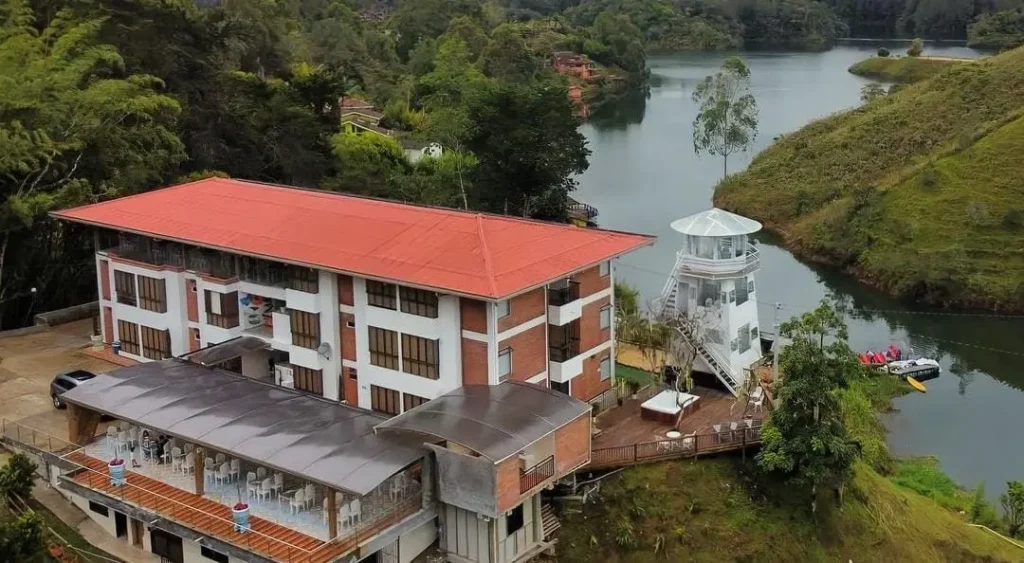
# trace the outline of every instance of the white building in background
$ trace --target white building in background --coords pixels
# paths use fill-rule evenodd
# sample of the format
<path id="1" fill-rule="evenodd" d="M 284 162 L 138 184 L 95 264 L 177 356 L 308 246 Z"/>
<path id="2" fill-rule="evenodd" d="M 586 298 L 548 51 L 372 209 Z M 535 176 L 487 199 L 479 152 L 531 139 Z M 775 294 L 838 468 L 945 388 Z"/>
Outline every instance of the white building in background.
<path id="1" fill-rule="evenodd" d="M 670 316 L 683 315 L 699 319 L 703 335 L 696 337 L 699 352 L 694 368 L 714 374 L 735 394 L 746 378 L 746 370 L 761 357 L 757 306 L 755 295 L 755 274 L 759 267 L 759 251 L 748 241 L 748 236 L 760 230 L 762 226 L 759 222 L 716 208 L 673 221 L 671 228 L 684 236 L 670 277 L 665 284 L 660 301 L 662 313 Z"/>

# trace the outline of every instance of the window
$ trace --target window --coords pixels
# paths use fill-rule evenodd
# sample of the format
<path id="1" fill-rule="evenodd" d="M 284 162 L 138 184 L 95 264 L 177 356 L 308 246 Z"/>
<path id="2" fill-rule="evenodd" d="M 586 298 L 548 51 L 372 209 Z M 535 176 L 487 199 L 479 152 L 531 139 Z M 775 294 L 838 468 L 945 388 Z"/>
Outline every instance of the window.
<path id="1" fill-rule="evenodd" d="M 200 552 L 202 557 L 213 560 L 219 563 L 229 563 L 229 558 L 226 554 L 222 554 L 211 549 L 205 546 L 201 546 Z"/>
<path id="2" fill-rule="evenodd" d="M 300 390 L 319 395 L 323 395 L 322 378 L 322 371 L 301 366 L 293 365 L 294 388 Z"/>
<path id="3" fill-rule="evenodd" d="M 167 311 L 165 279 L 138 275 L 138 284 L 140 292 L 139 297 L 139 306 L 146 310 L 162 313 Z"/>
<path id="4" fill-rule="evenodd" d="M 93 512 L 101 515 L 105 517 L 109 517 L 109 512 L 108 507 L 98 503 L 91 501 L 89 503 L 89 510 Z"/>
<path id="5" fill-rule="evenodd" d="M 349 371 L 349 377 L 352 381 L 356 381 L 358 380 L 358 376 L 357 371 L 355 368 L 350 368 Z"/>
<path id="6" fill-rule="evenodd" d="M 399 370 L 398 362 L 397 332 L 370 326 L 368 327 L 369 339 L 370 360 L 371 364 L 377 366 L 395 370 Z"/>
<path id="7" fill-rule="evenodd" d="M 402 334 L 402 371 L 411 374 L 431 379 L 438 379 L 438 369 L 439 341 L 419 337 L 407 334 Z"/>
<path id="8" fill-rule="evenodd" d="M 399 292 L 401 301 L 401 310 L 402 312 L 430 318 L 437 318 L 438 314 L 438 297 L 436 292 L 406 287 L 401 287 Z"/>
<path id="9" fill-rule="evenodd" d="M 500 351 L 498 357 L 498 367 L 499 381 L 502 382 L 506 381 L 510 376 L 512 368 L 512 348 L 507 348 Z"/>
<path id="10" fill-rule="evenodd" d="M 551 389 L 562 393 L 570 396 L 570 381 L 563 382 L 559 382 L 551 381 L 550 384 Z"/>
<path id="11" fill-rule="evenodd" d="M 366 280 L 366 288 L 368 300 L 368 304 L 372 306 L 394 310 L 396 309 L 396 286 L 392 284 L 370 280 Z"/>
<path id="12" fill-rule="evenodd" d="M 728 295 L 728 299 L 729 303 L 735 303 L 736 299 L 736 291 L 734 290 L 730 290 Z"/>
<path id="13" fill-rule="evenodd" d="M 748 287 L 748 293 L 753 293 L 754 291 L 754 278 L 750 278 L 747 283 Z"/>
<path id="14" fill-rule="evenodd" d="M 750 336 L 752 340 L 756 340 L 758 337 L 758 328 L 753 326 L 750 330 Z"/>
<path id="15" fill-rule="evenodd" d="M 118 320 L 118 332 L 121 345 L 121 350 L 129 354 L 138 355 L 140 350 L 139 341 L 138 325 L 124 320 Z"/>
<path id="16" fill-rule="evenodd" d="M 293 309 L 289 309 L 292 344 L 298 346 L 309 349 L 317 349 L 320 343 L 320 329 L 319 314 L 311 313 Z"/>
<path id="17" fill-rule="evenodd" d="M 429 400 L 428 399 L 407 393 L 403 393 L 403 412 L 412 409 L 425 403 Z"/>
<path id="18" fill-rule="evenodd" d="M 318 283 L 319 274 L 317 270 L 303 267 L 291 266 L 289 269 L 289 289 L 296 290 L 314 294 L 319 292 Z"/>
<path id="19" fill-rule="evenodd" d="M 397 391 L 381 387 L 375 385 L 371 385 L 371 409 L 376 412 L 385 414 L 396 415 L 400 413 L 399 396 L 399 392 Z"/>
<path id="20" fill-rule="evenodd" d="M 205 304 L 208 324 L 221 328 L 236 328 L 239 324 L 238 298 L 237 291 L 224 294 L 213 291 L 205 290 Z"/>
<path id="21" fill-rule="evenodd" d="M 737 339 L 732 339 L 730 342 L 730 350 L 735 352 L 738 348 L 738 343 Z"/>
<path id="22" fill-rule="evenodd" d="M 150 528 L 151 552 L 173 563 L 184 563 L 182 544 L 182 538 L 159 529 Z"/>
<path id="23" fill-rule="evenodd" d="M 610 273 L 610 261 L 605 261 L 600 263 L 599 268 L 599 275 L 602 277 L 607 277 Z"/>
<path id="24" fill-rule="evenodd" d="M 171 357 L 170 338 L 169 330 L 159 330 L 143 325 L 141 328 L 141 333 L 142 355 L 148 359 L 159 360 Z"/>
<path id="25" fill-rule="evenodd" d="M 507 535 L 511 536 L 523 528 L 524 522 L 524 506 L 521 504 L 509 512 L 506 516 L 506 527 Z"/>
<path id="26" fill-rule="evenodd" d="M 610 328 L 611 324 L 611 305 L 600 308 L 600 329 L 602 330 Z"/>
<path id="27" fill-rule="evenodd" d="M 118 270 L 114 270 L 115 284 L 115 290 L 117 303 L 134 306 L 136 305 L 136 291 L 135 278 L 134 274 Z"/>
<path id="28" fill-rule="evenodd" d="M 602 381 L 608 380 L 611 376 L 611 357 L 609 356 L 601 360 L 599 365 L 600 379 Z"/>
<path id="29" fill-rule="evenodd" d="M 738 351 L 743 354 L 751 348 L 750 337 L 750 329 L 749 325 L 742 325 L 737 331 Z"/>

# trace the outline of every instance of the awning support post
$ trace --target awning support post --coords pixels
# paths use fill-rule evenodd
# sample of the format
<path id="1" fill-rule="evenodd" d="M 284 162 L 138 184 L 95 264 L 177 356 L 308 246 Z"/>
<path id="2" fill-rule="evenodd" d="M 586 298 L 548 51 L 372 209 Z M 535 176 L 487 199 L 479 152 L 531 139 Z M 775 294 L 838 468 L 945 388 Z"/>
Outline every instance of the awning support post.
<path id="1" fill-rule="evenodd" d="M 329 533 L 330 540 L 332 540 L 338 536 L 338 523 L 337 492 L 331 488 L 326 488 L 327 497 L 327 510 Z"/>
<path id="2" fill-rule="evenodd" d="M 204 467 L 205 461 L 203 448 L 195 447 L 193 451 L 195 494 L 202 497 L 204 495 L 205 479 L 205 472 Z"/>

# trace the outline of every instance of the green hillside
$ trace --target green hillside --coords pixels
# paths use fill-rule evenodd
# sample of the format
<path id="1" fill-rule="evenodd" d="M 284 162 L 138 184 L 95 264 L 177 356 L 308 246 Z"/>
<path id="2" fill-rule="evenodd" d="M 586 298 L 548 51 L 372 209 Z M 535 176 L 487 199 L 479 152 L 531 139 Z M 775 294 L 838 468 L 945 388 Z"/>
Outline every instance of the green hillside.
<path id="1" fill-rule="evenodd" d="M 597 504 L 588 504 L 584 511 L 563 515 L 558 547 L 558 563 L 592 563 L 597 552 L 605 563 L 646 563 L 652 561 L 687 561 L 700 562 L 743 561 L 812 562 L 816 561 L 997 562 L 1021 561 L 1024 552 L 987 533 L 967 526 L 955 513 L 939 506 L 935 501 L 898 486 L 860 463 L 840 511 L 830 502 L 818 503 L 822 508 L 815 523 L 806 505 L 776 504 L 759 490 L 748 468 L 734 457 L 654 464 L 627 470 L 603 483 Z"/>
<path id="2" fill-rule="evenodd" d="M 916 57 L 879 57 L 875 56 L 859 62 L 849 67 L 848 71 L 853 74 L 882 81 L 908 84 L 913 83 L 929 78 L 946 70 L 953 65 L 970 62 L 970 59 L 963 59 Z"/>
<path id="3" fill-rule="evenodd" d="M 942 73 L 851 111 L 821 119 L 783 138 L 757 156 L 747 170 L 724 181 L 715 192 L 716 205 L 759 219 L 783 236 L 788 246 L 800 255 L 850 269 L 866 281 L 896 295 L 934 303 L 1024 311 L 1024 145 L 1024 48 L 974 63 L 954 66 Z"/>

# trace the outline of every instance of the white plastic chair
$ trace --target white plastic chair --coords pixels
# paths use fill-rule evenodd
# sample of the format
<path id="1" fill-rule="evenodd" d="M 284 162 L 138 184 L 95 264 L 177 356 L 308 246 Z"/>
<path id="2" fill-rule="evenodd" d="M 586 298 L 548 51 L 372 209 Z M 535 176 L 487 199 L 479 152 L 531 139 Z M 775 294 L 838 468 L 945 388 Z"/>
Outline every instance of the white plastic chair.
<path id="1" fill-rule="evenodd" d="M 270 496 L 272 490 L 272 486 L 271 479 L 266 478 L 261 481 L 258 491 L 257 492 L 258 497 L 261 503 L 265 498 Z"/>
<path id="2" fill-rule="evenodd" d="M 107 427 L 106 432 L 106 444 L 109 449 L 113 449 L 116 453 L 117 441 L 118 428 L 112 424 Z"/>
<path id="3" fill-rule="evenodd" d="M 226 455 L 223 453 L 217 453 L 215 459 L 216 462 L 218 466 L 226 461 Z"/>
<path id="4" fill-rule="evenodd" d="M 183 455 L 180 448 L 176 447 L 171 448 L 172 471 L 181 469 L 182 465 Z"/>
<path id="5" fill-rule="evenodd" d="M 764 397 L 763 396 L 753 401 L 753 404 L 754 412 L 757 413 L 761 411 L 763 406 L 764 401 Z"/>
<path id="6" fill-rule="evenodd" d="M 257 479 L 256 474 L 251 471 L 247 473 L 247 484 L 248 496 L 252 498 L 257 496 L 260 485 L 260 483 Z"/>
<path id="7" fill-rule="evenodd" d="M 229 474 L 232 481 L 237 481 L 239 477 L 240 471 L 240 461 L 237 459 L 231 459 L 229 466 Z"/>
<path id="8" fill-rule="evenodd" d="M 161 458 L 164 464 L 168 463 L 171 459 L 171 455 L 172 447 L 171 442 L 166 442 L 163 447 Z"/>
<path id="9" fill-rule="evenodd" d="M 116 453 L 120 454 L 119 453 L 128 449 L 128 440 L 129 440 L 127 431 L 121 431 L 117 433 Z"/>
<path id="10" fill-rule="evenodd" d="M 297 511 L 301 512 L 305 506 L 305 498 L 303 489 L 298 489 L 294 494 L 289 500 L 289 505 L 291 513 L 293 514 Z"/>
<path id="11" fill-rule="evenodd" d="M 275 473 L 273 476 L 273 482 L 272 487 L 275 494 L 279 497 L 283 489 L 284 480 L 282 473 Z"/>
<path id="12" fill-rule="evenodd" d="M 215 476 L 215 480 L 217 484 L 221 484 L 229 481 L 230 477 L 230 467 L 228 463 L 222 463 L 218 468 L 217 472 Z"/>
<path id="13" fill-rule="evenodd" d="M 184 463 L 181 463 L 181 470 L 183 475 L 186 475 L 194 471 L 194 453 L 189 453 L 182 458 Z"/>
<path id="14" fill-rule="evenodd" d="M 210 482 L 215 481 L 216 471 L 216 467 L 212 458 L 208 457 L 204 457 L 204 482 Z"/>
<path id="15" fill-rule="evenodd" d="M 125 431 L 125 432 L 129 429 L 130 425 L 130 423 L 126 421 L 120 421 L 118 424 L 118 429 L 121 431 Z"/>
<path id="16" fill-rule="evenodd" d="M 307 504 L 311 509 L 315 502 L 316 493 L 314 485 L 310 483 L 304 487 L 304 496 Z"/>
<path id="17" fill-rule="evenodd" d="M 262 467 L 258 467 L 256 472 L 257 478 L 261 481 L 265 478 L 266 478 L 267 471 L 266 469 Z"/>
<path id="18" fill-rule="evenodd" d="M 128 431 L 128 438 L 129 442 L 138 446 L 139 444 L 139 439 L 140 433 L 139 428 L 135 426 L 131 426 Z"/>

